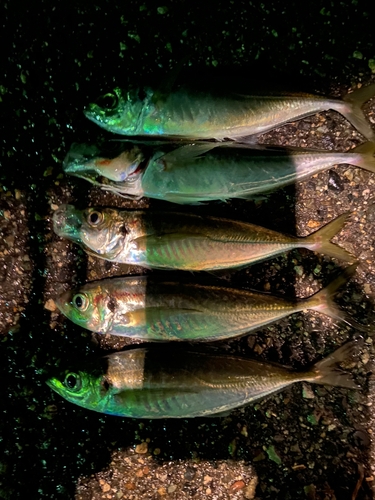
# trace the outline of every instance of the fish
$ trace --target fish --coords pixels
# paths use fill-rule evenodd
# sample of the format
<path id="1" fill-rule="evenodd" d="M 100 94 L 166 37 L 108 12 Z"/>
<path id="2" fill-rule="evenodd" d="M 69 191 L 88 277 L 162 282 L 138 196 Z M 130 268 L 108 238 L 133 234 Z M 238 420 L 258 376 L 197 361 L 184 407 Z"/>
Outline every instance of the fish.
<path id="1" fill-rule="evenodd" d="M 131 136 L 159 136 L 177 138 L 214 139 L 218 140 L 231 139 L 235 140 L 256 134 L 261 134 L 286 123 L 326 110 L 334 110 L 342 115 L 368 140 L 375 141 L 375 134 L 361 109 L 362 105 L 375 95 L 375 84 L 370 84 L 347 94 L 343 100 L 302 93 L 252 92 L 247 95 L 217 91 L 196 90 L 184 85 L 166 90 L 148 88 L 124 90 L 118 87 L 102 96 L 96 102 L 90 103 L 83 111 L 87 118 L 106 130 L 113 133 Z"/>
<path id="2" fill-rule="evenodd" d="M 68 401 L 82 407 L 102 413 L 124 417 L 152 419 L 169 418 L 187 418 L 209 416 L 215 416 L 246 405 L 281 390 L 294 383 L 303 381 L 345 387 L 351 389 L 358 389 L 349 373 L 338 369 L 338 365 L 352 356 L 357 343 L 355 341 L 344 345 L 328 356 L 305 370 L 298 372 L 282 366 L 231 355 L 225 355 L 215 352 L 203 352 L 165 347 L 133 348 L 129 350 L 111 354 L 98 360 L 93 360 L 84 367 L 81 362 L 75 367 L 61 370 L 47 379 L 47 385 Z"/>
<path id="3" fill-rule="evenodd" d="M 53 219 L 54 232 L 59 236 L 67 238 L 78 244 L 90 255 L 114 262 L 132 264 L 148 268 L 189 270 L 194 271 L 239 268 L 265 260 L 295 248 L 307 248 L 351 263 L 356 260 L 349 252 L 330 241 L 342 228 L 349 218 L 350 213 L 343 214 L 316 232 L 304 238 L 289 236 L 251 224 L 221 218 L 182 213 L 137 210 L 131 211 L 114 208 L 95 207 L 79 210 L 72 205 L 62 205 L 54 212 Z"/>
<path id="4" fill-rule="evenodd" d="M 113 158 L 101 155 L 99 149 L 85 144 L 73 144 L 64 161 L 63 168 L 65 173 L 83 178 L 105 190 L 113 192 L 123 197 L 138 200 L 144 197 L 163 200 L 179 204 L 190 204 L 195 205 L 214 200 L 226 201 L 232 198 L 252 198 L 269 193 L 277 189 L 305 179 L 336 164 L 347 163 L 375 172 L 375 143 L 367 142 L 345 153 L 297 148 L 256 147 L 238 143 L 215 143 L 206 141 L 202 143 L 177 144 L 158 147 L 129 143 L 125 144 L 119 154 Z"/>
<path id="5" fill-rule="evenodd" d="M 354 327 L 364 330 L 364 326 L 358 324 L 334 304 L 333 299 L 340 287 L 348 281 L 357 268 L 355 264 L 348 268 L 325 288 L 310 297 L 303 299 L 287 299 L 263 293 L 215 286 L 207 286 L 194 283 L 183 284 L 152 279 L 146 276 L 117 277 L 88 283 L 76 289 L 66 291 L 55 300 L 58 309 L 68 318 L 76 324 L 94 332 L 102 334 L 110 334 L 148 341 L 207 341 L 222 340 L 252 332 L 291 314 L 309 309 L 321 312 L 337 320 L 342 320 Z"/>

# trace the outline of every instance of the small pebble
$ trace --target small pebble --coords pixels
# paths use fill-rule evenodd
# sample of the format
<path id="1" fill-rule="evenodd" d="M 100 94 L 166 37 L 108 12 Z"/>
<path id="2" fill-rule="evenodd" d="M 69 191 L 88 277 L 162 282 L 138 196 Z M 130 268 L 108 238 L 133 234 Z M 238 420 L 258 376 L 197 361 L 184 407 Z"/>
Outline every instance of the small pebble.
<path id="1" fill-rule="evenodd" d="M 362 357 L 361 359 L 362 359 L 363 364 L 365 364 L 366 365 L 369 361 L 370 357 L 368 352 L 365 352 Z"/>
<path id="2" fill-rule="evenodd" d="M 302 392 L 303 398 L 308 399 L 314 399 L 315 397 L 315 395 L 313 391 L 309 385 L 303 384 L 302 388 L 303 386 Z"/>
<path id="3" fill-rule="evenodd" d="M 139 444 L 135 447 L 135 452 L 140 454 L 144 454 L 147 453 L 148 449 L 148 445 L 147 442 L 143 442 Z"/>
<path id="4" fill-rule="evenodd" d="M 174 485 L 170 485 L 168 488 L 168 493 L 172 493 L 176 491 L 177 487 L 177 486 L 173 484 Z"/>
<path id="5" fill-rule="evenodd" d="M 352 181 L 354 176 L 354 174 L 353 170 L 347 169 L 349 170 L 345 171 L 343 175 L 350 181 Z"/>
<path id="6" fill-rule="evenodd" d="M 52 312 L 56 310 L 57 309 L 55 303 L 53 299 L 49 299 L 45 304 L 44 308 Z"/>
<path id="7" fill-rule="evenodd" d="M 4 239 L 5 243 L 10 247 L 13 247 L 14 245 L 14 241 L 15 239 L 13 235 L 11 235 L 5 238 Z"/>
<path id="8" fill-rule="evenodd" d="M 317 221 L 313 220 L 310 220 L 307 224 L 308 227 L 311 228 L 315 228 L 320 227 L 321 223 Z"/>
<path id="9" fill-rule="evenodd" d="M 109 484 L 108 483 L 104 483 L 101 487 L 103 492 L 104 493 L 108 492 L 111 488 Z"/>
<path id="10" fill-rule="evenodd" d="M 231 492 L 235 492 L 239 491 L 244 488 L 245 484 L 243 481 L 237 481 L 231 485 L 230 488 L 233 491 Z"/>
<path id="11" fill-rule="evenodd" d="M 191 467 L 187 467 L 187 468 L 184 474 L 184 478 L 188 481 L 189 481 L 193 480 L 196 474 L 196 473 L 195 469 Z"/>
<path id="12" fill-rule="evenodd" d="M 159 495 L 163 496 L 167 495 L 165 494 L 167 493 L 165 488 L 163 487 L 162 487 L 157 490 L 159 494 Z"/>
<path id="13" fill-rule="evenodd" d="M 243 493 L 244 497 L 248 500 L 250 500 L 254 499 L 257 485 L 258 484 L 258 480 L 257 477 L 253 477 L 250 482 L 243 491 Z"/>

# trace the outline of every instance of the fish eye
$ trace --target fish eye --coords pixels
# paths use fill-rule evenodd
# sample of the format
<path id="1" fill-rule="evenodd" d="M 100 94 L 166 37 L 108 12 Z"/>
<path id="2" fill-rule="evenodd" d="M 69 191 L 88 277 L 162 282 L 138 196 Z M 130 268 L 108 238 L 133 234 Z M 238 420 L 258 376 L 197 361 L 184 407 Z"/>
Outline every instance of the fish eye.
<path id="1" fill-rule="evenodd" d="M 101 212 L 96 211 L 92 211 L 88 216 L 88 218 L 87 219 L 89 224 L 95 226 L 101 223 L 103 219 L 103 216 Z"/>
<path id="2" fill-rule="evenodd" d="M 78 391 L 81 389 L 82 383 L 81 385 L 81 380 L 79 375 L 75 373 L 68 373 L 65 378 L 64 383 L 65 386 L 70 390 L 74 391 Z"/>
<path id="3" fill-rule="evenodd" d="M 79 293 L 74 296 L 72 300 L 73 305 L 79 310 L 81 311 L 85 311 L 87 309 L 89 302 L 85 294 L 83 294 Z"/>
<path id="4" fill-rule="evenodd" d="M 108 93 L 98 98 L 96 102 L 99 106 L 108 110 L 112 110 L 116 108 L 118 104 L 118 96 L 114 93 Z"/>

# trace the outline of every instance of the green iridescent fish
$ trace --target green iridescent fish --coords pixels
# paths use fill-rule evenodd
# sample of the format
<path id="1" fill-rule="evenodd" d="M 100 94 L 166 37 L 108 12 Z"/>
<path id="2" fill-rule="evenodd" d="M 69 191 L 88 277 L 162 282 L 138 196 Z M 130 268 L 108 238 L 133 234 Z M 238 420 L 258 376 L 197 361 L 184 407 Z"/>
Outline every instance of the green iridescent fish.
<path id="1" fill-rule="evenodd" d="M 360 107 L 375 95 L 375 83 L 366 87 L 362 87 L 345 96 L 343 100 L 328 98 L 310 94 L 292 93 L 275 93 L 253 92 L 249 95 L 232 94 L 216 92 L 196 91 L 183 86 L 173 91 L 163 92 L 150 89 L 125 91 L 117 88 L 111 93 L 107 93 L 95 103 L 91 103 L 84 111 L 86 117 L 105 129 L 113 133 L 137 136 L 149 135 L 171 137 L 183 137 L 199 139 L 212 138 L 219 140 L 228 138 L 235 139 L 255 134 L 260 134 L 283 124 L 329 109 L 335 110 L 341 114 L 369 140 L 375 141 L 375 136 Z"/>
<path id="2" fill-rule="evenodd" d="M 64 292 L 55 302 L 60 311 L 76 324 L 97 333 L 119 335 L 149 341 L 171 341 L 189 340 L 204 341 L 221 340 L 253 331 L 296 312 L 309 309 L 321 312 L 333 318 L 345 321 L 353 326 L 364 327 L 355 323 L 348 315 L 334 304 L 333 298 L 337 291 L 350 277 L 357 267 L 353 264 L 328 286 L 314 295 L 305 299 L 289 300 L 268 294 L 213 286 L 173 283 L 153 280 L 145 276 L 112 278 L 89 283 L 77 289 Z"/>
<path id="3" fill-rule="evenodd" d="M 70 205 L 61 205 L 53 215 L 54 230 L 59 236 L 68 238 L 82 246 L 87 253 L 107 260 L 153 268 L 191 270 L 210 270 L 243 267 L 272 257 L 295 248 L 305 248 L 347 261 L 353 262 L 355 258 L 347 251 L 329 241 L 342 229 L 350 214 L 344 214 L 311 235 L 304 238 L 289 236 L 251 224 L 213 217 L 206 217 L 190 214 L 167 212 L 141 211 L 128 211 L 112 208 L 89 208 L 81 211 Z"/>
<path id="4" fill-rule="evenodd" d="M 349 374 L 338 369 L 338 365 L 352 354 L 354 341 L 343 346 L 332 354 L 305 371 L 297 372 L 285 367 L 234 356 L 172 349 L 164 346 L 163 349 L 139 348 L 112 354 L 85 367 L 81 366 L 74 369 L 62 370 L 58 375 L 49 379 L 46 383 L 66 400 L 88 409 L 103 413 L 125 417 L 154 419 L 159 418 L 185 418 L 215 415 L 243 406 L 282 389 L 296 382 L 305 381 L 320 384 L 336 385 L 353 389 L 358 388 Z"/>
<path id="5" fill-rule="evenodd" d="M 317 151 L 300 148 L 288 148 L 252 147 L 244 144 L 203 142 L 184 145 L 167 145 L 151 148 L 146 144 L 127 143 L 121 148 L 121 152 L 113 158 L 100 155 L 99 150 L 93 146 L 74 144 L 64 160 L 63 168 L 66 173 L 83 178 L 104 189 L 128 198 L 139 199 L 144 196 L 182 204 L 198 204 L 204 201 L 254 197 L 305 179 L 336 164 L 345 163 L 358 166 L 375 173 L 375 143 L 368 142 L 346 153 L 327 151 Z"/>

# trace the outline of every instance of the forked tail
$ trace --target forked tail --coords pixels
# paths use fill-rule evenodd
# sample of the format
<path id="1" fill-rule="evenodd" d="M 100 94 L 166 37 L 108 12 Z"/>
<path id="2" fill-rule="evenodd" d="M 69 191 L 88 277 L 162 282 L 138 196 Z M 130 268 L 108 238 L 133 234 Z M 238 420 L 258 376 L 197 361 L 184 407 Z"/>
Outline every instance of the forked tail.
<path id="1" fill-rule="evenodd" d="M 334 298 L 340 287 L 344 285 L 351 277 L 354 273 L 357 267 L 356 263 L 347 268 L 334 280 L 326 287 L 315 294 L 313 296 L 303 300 L 305 308 L 315 310 L 323 313 L 336 320 L 344 321 L 344 322 L 362 332 L 368 332 L 368 327 L 367 327 L 356 322 L 347 312 L 340 309 L 334 302 Z"/>
<path id="2" fill-rule="evenodd" d="M 358 340 L 347 343 L 325 358 L 316 364 L 308 371 L 302 374 L 301 380 L 303 380 L 319 384 L 324 384 L 350 388 L 353 389 L 359 389 L 360 387 L 353 381 L 351 374 L 340 369 L 338 364 L 351 359 L 362 344 L 362 340 Z"/>
<path id="3" fill-rule="evenodd" d="M 330 242 L 333 237 L 340 232 L 348 220 L 351 214 L 348 212 L 341 215 L 314 233 L 300 240 L 303 245 L 311 250 L 320 252 L 326 255 L 340 259 L 348 262 L 352 262 L 356 260 L 354 256 L 344 249 L 335 244 Z"/>
<path id="4" fill-rule="evenodd" d="M 372 84 L 365 87 L 362 87 L 349 94 L 344 97 L 344 101 L 346 106 L 342 106 L 339 112 L 343 114 L 361 134 L 369 140 L 375 142 L 375 134 L 365 116 L 361 108 L 365 102 L 375 96 L 375 84 Z"/>
<path id="5" fill-rule="evenodd" d="M 359 167 L 369 171 L 375 173 L 375 159 L 374 155 L 375 151 L 375 143 L 370 141 L 364 143 L 349 151 L 351 153 L 355 153 L 359 154 L 361 158 L 358 163 L 356 163 Z"/>

